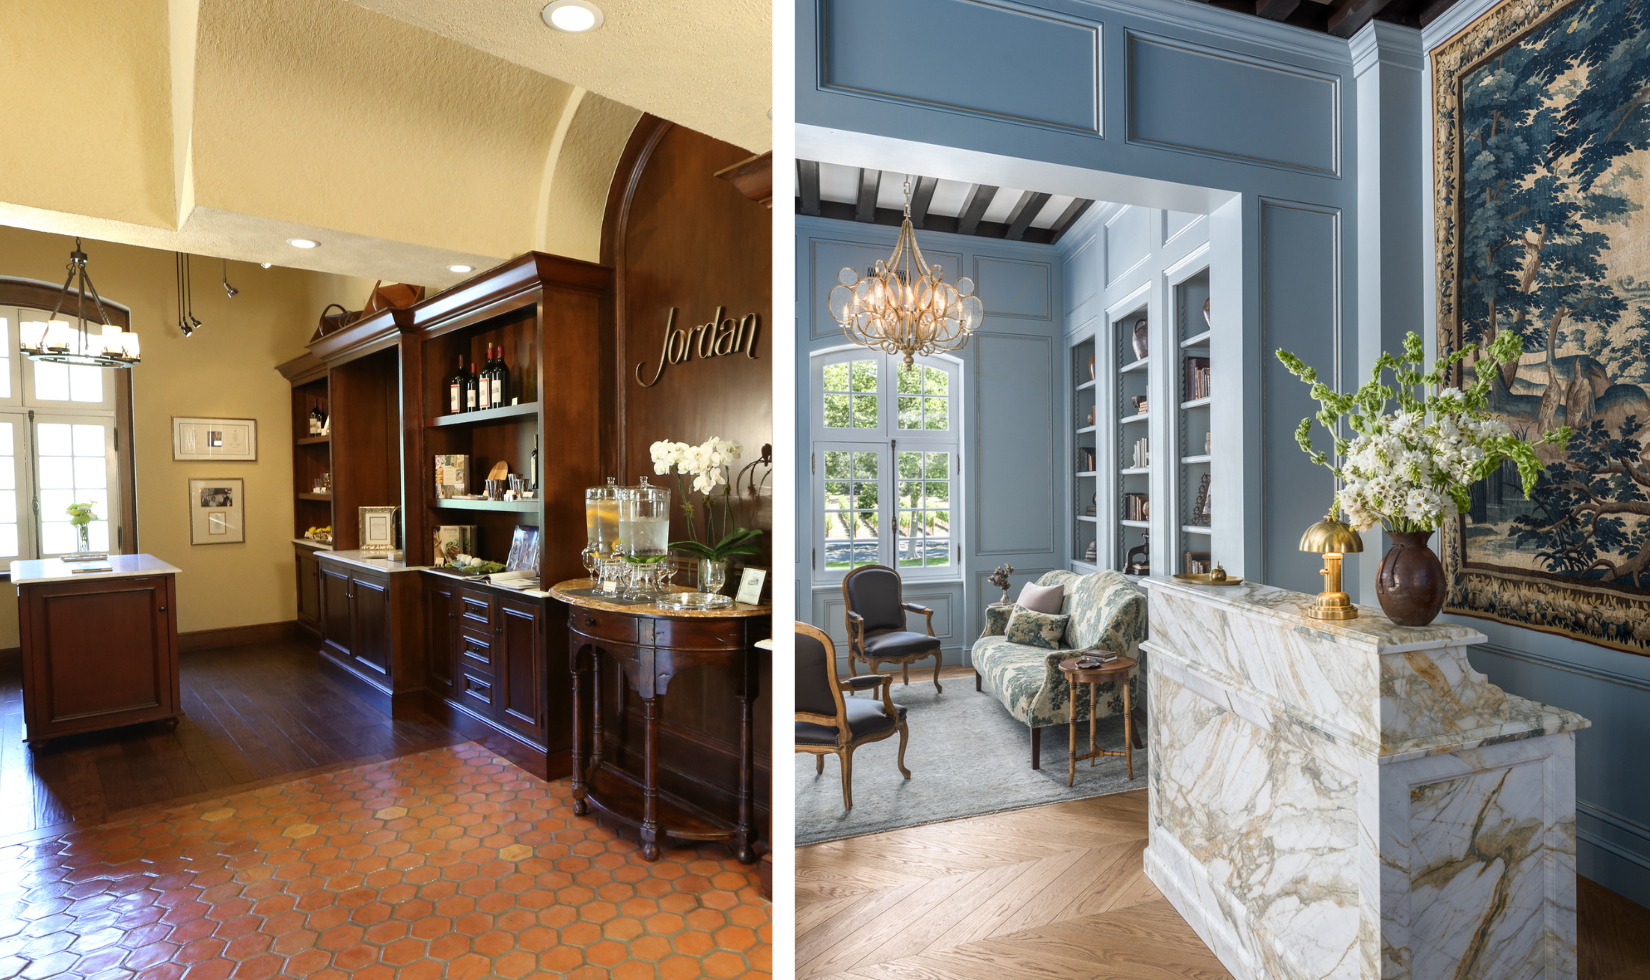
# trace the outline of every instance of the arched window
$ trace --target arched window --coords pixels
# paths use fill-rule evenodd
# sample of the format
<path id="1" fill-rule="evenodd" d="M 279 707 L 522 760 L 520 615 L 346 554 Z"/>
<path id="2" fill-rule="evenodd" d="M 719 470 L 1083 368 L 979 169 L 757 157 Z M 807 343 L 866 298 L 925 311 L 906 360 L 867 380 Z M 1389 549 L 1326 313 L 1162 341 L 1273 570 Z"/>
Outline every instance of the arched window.
<path id="1" fill-rule="evenodd" d="M 76 549 L 77 533 L 65 510 L 72 503 L 92 503 L 95 517 L 89 528 L 90 545 L 96 551 L 123 551 L 136 540 L 131 532 L 130 378 L 127 371 L 29 361 L 17 352 L 21 324 L 49 318 L 58 294 L 57 286 L 20 279 L 0 279 L 0 562 L 65 554 Z M 104 300 L 112 322 L 124 329 L 130 324 L 126 309 Z"/>
<path id="2" fill-rule="evenodd" d="M 912 369 L 903 368 L 903 358 L 856 347 L 815 354 L 810 363 L 810 422 L 814 512 L 812 561 L 815 581 L 836 581 L 854 567 L 873 563 L 897 567 L 907 579 L 956 578 L 960 573 L 960 362 L 948 357 L 918 358 Z"/>

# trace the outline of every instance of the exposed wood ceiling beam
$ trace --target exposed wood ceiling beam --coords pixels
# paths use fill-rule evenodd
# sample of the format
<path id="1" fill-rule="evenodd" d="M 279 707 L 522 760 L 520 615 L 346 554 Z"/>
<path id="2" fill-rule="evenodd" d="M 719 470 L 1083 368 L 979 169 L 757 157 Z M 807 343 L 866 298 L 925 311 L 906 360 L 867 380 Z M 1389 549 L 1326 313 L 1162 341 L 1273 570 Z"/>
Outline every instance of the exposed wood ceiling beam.
<path id="1" fill-rule="evenodd" d="M 1021 196 L 1007 219 L 1008 228 L 1007 239 L 1017 241 L 1022 239 L 1027 229 L 1051 197 L 1048 193 L 1025 191 Z"/>
<path id="2" fill-rule="evenodd" d="M 971 186 L 958 217 L 958 233 L 968 235 L 974 234 L 985 212 L 990 205 L 998 190 L 996 186 L 975 184 Z"/>
<path id="3" fill-rule="evenodd" d="M 1420 26 L 1424 28 L 1429 25 L 1454 4 L 1455 0 L 1432 0 L 1421 8 L 1418 19 Z"/>
<path id="4" fill-rule="evenodd" d="M 938 178 L 930 177 L 919 177 L 916 188 L 911 201 L 911 219 L 915 228 L 923 228 L 935 189 L 937 188 Z"/>
<path id="5" fill-rule="evenodd" d="M 1338 37 L 1349 38 L 1372 20 L 1386 7 L 1390 0 L 1340 0 L 1329 17 L 1327 24 L 1328 33 Z"/>
<path id="6" fill-rule="evenodd" d="M 879 188 L 882 175 L 880 170 L 860 168 L 859 173 L 859 186 L 856 210 L 856 220 L 869 223 L 874 221 Z"/>
<path id="7" fill-rule="evenodd" d="M 1057 241 L 1086 211 L 1095 202 L 1085 199 L 1076 199 L 1066 208 L 1049 229 L 1053 241 Z"/>
<path id="8" fill-rule="evenodd" d="M 1299 5 L 1300 0 L 1255 0 L 1254 12 L 1257 16 L 1276 21 L 1286 21 Z"/>
<path id="9" fill-rule="evenodd" d="M 799 176 L 798 184 L 800 195 L 799 213 L 812 216 L 820 216 L 820 164 L 816 161 L 801 160 L 797 161 Z"/>

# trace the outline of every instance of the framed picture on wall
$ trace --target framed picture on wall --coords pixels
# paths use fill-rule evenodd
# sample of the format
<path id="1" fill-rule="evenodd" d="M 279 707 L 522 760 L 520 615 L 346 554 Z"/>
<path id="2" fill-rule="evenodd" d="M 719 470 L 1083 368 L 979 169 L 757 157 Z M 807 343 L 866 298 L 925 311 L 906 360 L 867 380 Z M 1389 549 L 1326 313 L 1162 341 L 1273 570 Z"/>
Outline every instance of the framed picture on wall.
<path id="1" fill-rule="evenodd" d="M 189 480 L 188 505 L 190 509 L 191 545 L 244 543 L 244 481 L 239 478 L 201 478 Z"/>
<path id="2" fill-rule="evenodd" d="M 224 419 L 181 417 L 172 417 L 174 461 L 256 461 L 256 419 Z"/>

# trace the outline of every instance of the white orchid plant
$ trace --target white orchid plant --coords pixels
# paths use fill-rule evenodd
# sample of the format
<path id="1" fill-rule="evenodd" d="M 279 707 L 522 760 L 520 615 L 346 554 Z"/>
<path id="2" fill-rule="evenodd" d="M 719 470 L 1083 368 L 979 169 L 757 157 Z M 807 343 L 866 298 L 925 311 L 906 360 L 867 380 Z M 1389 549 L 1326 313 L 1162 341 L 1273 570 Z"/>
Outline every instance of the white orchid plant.
<path id="1" fill-rule="evenodd" d="M 672 542 L 669 547 L 703 560 L 724 561 L 733 555 L 757 554 L 760 550 L 755 541 L 764 533 L 760 530 L 733 526 L 731 467 L 744 451 L 741 444 L 714 436 L 697 446 L 665 440 L 653 443 L 649 450 L 656 474 L 665 475 L 675 471 L 679 497 L 691 540 Z M 700 541 L 695 506 L 682 480 L 690 476 L 692 490 L 704 496 L 704 542 Z M 716 519 L 718 510 L 714 497 L 719 486 L 722 500 L 720 528 Z"/>
<path id="2" fill-rule="evenodd" d="M 1313 417 L 1301 420 L 1295 439 L 1315 464 L 1327 466 L 1342 483 L 1334 504 L 1359 531 L 1381 524 L 1389 533 L 1430 532 L 1471 506 L 1470 488 L 1509 460 L 1516 464 L 1526 499 L 1543 470 L 1534 446 L 1566 443 L 1571 433 L 1567 426 L 1549 432 L 1533 443 L 1518 439 L 1504 422 L 1490 417 L 1488 371 L 1465 390 L 1442 386 L 1448 369 L 1479 348 L 1473 344 L 1436 361 L 1425 371 L 1422 339 L 1411 331 L 1405 340 L 1402 360 L 1383 351 L 1369 381 L 1352 394 L 1340 394 L 1318 380 L 1316 371 L 1287 350 L 1275 354 L 1290 372 L 1311 386 L 1311 395 L 1323 408 Z M 1522 352 L 1522 339 L 1508 330 L 1483 349 L 1488 359 L 1497 364 L 1517 361 Z M 1334 454 L 1340 465 L 1312 445 L 1311 430 L 1314 419 L 1334 435 Z M 1391 369 L 1396 386 L 1382 383 L 1382 372 Z M 1355 436 L 1344 438 L 1339 422 L 1344 418 Z"/>

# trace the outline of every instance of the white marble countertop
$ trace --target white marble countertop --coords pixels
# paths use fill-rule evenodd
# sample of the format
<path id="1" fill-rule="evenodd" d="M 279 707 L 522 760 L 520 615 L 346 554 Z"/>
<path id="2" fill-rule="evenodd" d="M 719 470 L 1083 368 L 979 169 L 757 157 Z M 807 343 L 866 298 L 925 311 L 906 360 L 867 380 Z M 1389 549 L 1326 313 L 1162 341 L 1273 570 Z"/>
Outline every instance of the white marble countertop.
<path id="1" fill-rule="evenodd" d="M 1209 586 L 1178 582 L 1171 577 L 1149 577 L 1140 583 L 1143 587 L 1177 592 L 1197 602 L 1228 608 L 1246 615 L 1268 620 L 1293 629 L 1311 630 L 1331 636 L 1340 642 L 1373 650 L 1381 655 L 1484 643 L 1489 638 L 1472 627 L 1446 623 L 1417 627 L 1399 626 L 1386 617 L 1378 606 L 1357 605 L 1358 619 L 1333 621 L 1308 618 L 1303 612 L 1315 602 L 1314 596 L 1257 583 L 1245 582 L 1236 586 Z"/>
<path id="2" fill-rule="evenodd" d="M 178 574 L 181 570 L 147 554 L 129 555 L 110 555 L 106 561 L 88 562 L 65 562 L 59 559 L 19 560 L 10 562 L 10 574 L 12 583 L 17 586 L 45 582 L 90 579 L 126 578 L 165 574 Z M 98 571 L 75 571 L 94 566 Z"/>
<path id="3" fill-rule="evenodd" d="M 430 566 L 409 565 L 402 561 L 392 561 L 386 555 L 379 553 L 369 553 L 358 550 L 333 550 L 324 552 L 317 552 L 317 557 L 338 561 L 374 570 L 392 573 L 424 570 Z"/>

